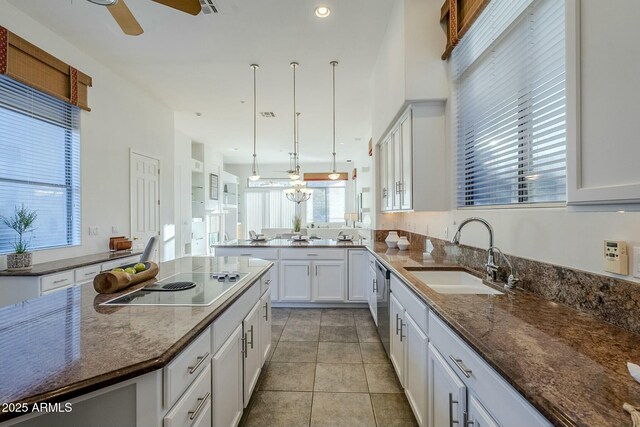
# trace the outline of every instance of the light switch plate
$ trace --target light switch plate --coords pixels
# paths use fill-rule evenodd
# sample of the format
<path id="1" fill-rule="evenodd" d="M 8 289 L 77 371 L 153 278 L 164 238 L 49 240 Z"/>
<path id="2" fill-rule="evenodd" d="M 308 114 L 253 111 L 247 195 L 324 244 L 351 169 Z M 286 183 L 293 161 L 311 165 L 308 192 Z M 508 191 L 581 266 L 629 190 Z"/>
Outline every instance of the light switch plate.
<path id="1" fill-rule="evenodd" d="M 640 278 L 640 247 L 633 247 L 633 269 L 632 273 L 634 277 L 639 278 Z"/>

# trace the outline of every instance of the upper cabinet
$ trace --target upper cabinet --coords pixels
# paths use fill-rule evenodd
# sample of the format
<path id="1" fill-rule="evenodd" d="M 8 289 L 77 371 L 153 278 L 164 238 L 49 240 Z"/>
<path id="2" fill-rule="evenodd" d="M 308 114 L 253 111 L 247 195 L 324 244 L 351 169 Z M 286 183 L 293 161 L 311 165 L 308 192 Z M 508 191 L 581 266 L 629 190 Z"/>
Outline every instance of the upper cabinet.
<path id="1" fill-rule="evenodd" d="M 608 3 L 597 0 L 567 1 L 567 171 L 568 185 L 567 200 L 569 205 L 608 205 L 616 209 L 640 208 L 640 170 L 637 166 L 640 150 L 635 123 L 637 119 L 637 101 L 640 97 L 640 85 L 634 84 L 640 65 L 640 57 L 628 53 L 637 51 L 637 41 L 640 37 L 640 26 L 631 24 L 640 20 L 640 3 L 635 0 L 620 0 L 613 9 Z M 618 22 L 620 12 L 624 10 L 624 21 L 630 25 L 603 25 L 602 22 Z"/>
<path id="2" fill-rule="evenodd" d="M 445 122 L 444 101 L 412 103 L 392 125 L 377 147 L 380 209 L 384 212 L 407 211 L 442 211 L 448 209 L 449 192 L 445 140 Z"/>

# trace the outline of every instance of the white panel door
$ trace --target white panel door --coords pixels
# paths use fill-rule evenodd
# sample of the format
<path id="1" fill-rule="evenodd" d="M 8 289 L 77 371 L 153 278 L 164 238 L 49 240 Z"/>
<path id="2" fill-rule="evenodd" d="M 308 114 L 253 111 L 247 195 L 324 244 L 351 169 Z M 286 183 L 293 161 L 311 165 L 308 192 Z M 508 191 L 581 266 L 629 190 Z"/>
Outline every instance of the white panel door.
<path id="1" fill-rule="evenodd" d="M 329 301 L 340 302 L 345 301 L 345 261 L 315 261 L 312 263 L 313 277 L 313 301 Z"/>
<path id="2" fill-rule="evenodd" d="M 385 173 L 386 181 L 387 196 L 386 199 L 386 210 L 392 210 L 395 192 L 394 173 L 394 161 L 393 142 L 390 136 L 384 145 L 385 155 L 386 175 Z"/>
<path id="3" fill-rule="evenodd" d="M 367 294 L 369 308 L 374 321 L 376 325 L 378 324 L 377 315 L 377 281 L 376 277 L 375 264 L 369 264 L 368 271 Z"/>
<path id="4" fill-rule="evenodd" d="M 214 427 L 225 427 L 229 426 L 233 427 L 237 426 L 242 416 L 244 406 L 243 403 L 243 356 L 242 352 L 244 344 L 242 327 L 240 324 L 213 357 L 213 423 Z"/>
<path id="5" fill-rule="evenodd" d="M 348 301 L 368 301 L 369 272 L 368 266 L 369 262 L 368 252 L 364 250 L 348 250 Z"/>
<path id="6" fill-rule="evenodd" d="M 391 337 L 390 342 L 390 359 L 395 369 L 401 384 L 404 388 L 405 382 L 405 349 L 406 345 L 405 334 L 406 330 L 404 316 L 404 308 L 395 297 L 393 294 L 390 294 L 390 333 Z"/>
<path id="7" fill-rule="evenodd" d="M 271 347 L 271 326 L 272 322 L 271 317 L 271 291 L 267 290 L 260 299 L 261 309 L 260 338 L 262 357 L 262 365 L 264 365 Z"/>
<path id="8" fill-rule="evenodd" d="M 469 396 L 468 407 L 468 412 L 466 425 L 469 425 L 475 427 L 500 427 L 498 424 L 477 399 L 471 392 Z M 491 398 L 489 395 L 488 397 L 490 400 Z"/>
<path id="9" fill-rule="evenodd" d="M 307 261 L 291 261 L 285 260 L 280 262 L 280 284 L 279 301 L 311 301 L 311 263 Z"/>
<path id="10" fill-rule="evenodd" d="M 399 210 L 401 207 L 401 199 L 400 186 L 402 178 L 402 158 L 400 134 L 400 129 L 396 128 L 392 133 L 391 140 L 393 155 L 393 201 L 392 206 L 393 210 Z"/>
<path id="11" fill-rule="evenodd" d="M 420 427 L 426 427 L 428 376 L 428 339 L 416 323 L 409 314 L 405 312 L 406 336 L 405 393 L 416 417 L 416 419 Z"/>
<path id="12" fill-rule="evenodd" d="M 464 384 L 457 376 L 437 350 L 431 343 L 429 343 L 428 366 L 429 364 L 428 383 L 428 427 L 438 427 L 455 425 L 462 426 L 466 409 L 466 388 Z"/>
<path id="13" fill-rule="evenodd" d="M 279 262 L 276 260 L 269 260 L 274 264 L 267 274 L 268 277 L 271 295 L 271 301 L 278 301 L 279 296 L 278 295 L 279 283 L 278 279 L 279 273 Z"/>
<path id="14" fill-rule="evenodd" d="M 400 126 L 401 150 L 402 159 L 400 183 L 399 185 L 401 204 L 400 208 L 404 210 L 408 210 L 412 209 L 412 173 L 413 169 L 412 154 L 412 121 L 411 110 L 409 110 L 407 114 L 401 119 Z"/>
<path id="15" fill-rule="evenodd" d="M 387 186 L 387 172 L 388 168 L 387 147 L 387 140 L 377 147 L 379 156 L 378 161 L 379 172 L 380 196 L 380 207 L 381 211 L 387 211 L 389 207 L 388 202 L 389 190 Z"/>
<path id="16" fill-rule="evenodd" d="M 261 370 L 263 357 L 262 356 L 262 350 L 260 340 L 260 334 L 262 307 L 261 301 L 258 301 L 243 321 L 244 345 L 244 408 L 248 405 L 252 393 L 258 380 Z"/>
<path id="17" fill-rule="evenodd" d="M 159 160 L 133 152 L 130 152 L 130 180 L 131 234 L 134 249 L 143 249 L 150 237 L 160 234 L 159 221 Z M 157 251 L 154 259 L 157 260 Z"/>

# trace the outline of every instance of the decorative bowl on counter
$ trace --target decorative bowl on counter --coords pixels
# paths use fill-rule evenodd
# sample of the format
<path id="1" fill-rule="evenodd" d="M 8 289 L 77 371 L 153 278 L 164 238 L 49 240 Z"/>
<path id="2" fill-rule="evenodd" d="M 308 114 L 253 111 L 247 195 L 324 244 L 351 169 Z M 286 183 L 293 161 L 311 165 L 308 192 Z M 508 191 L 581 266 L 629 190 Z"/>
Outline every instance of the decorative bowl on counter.
<path id="1" fill-rule="evenodd" d="M 387 238 L 385 240 L 386 245 L 387 243 L 388 248 L 395 248 L 397 247 L 397 243 L 399 239 L 398 233 L 395 231 L 390 231 L 388 234 Z"/>
<path id="2" fill-rule="evenodd" d="M 406 236 L 401 236 L 397 242 L 397 248 L 398 246 L 399 250 L 404 251 L 408 249 L 410 245 L 410 243 L 407 238 Z"/>

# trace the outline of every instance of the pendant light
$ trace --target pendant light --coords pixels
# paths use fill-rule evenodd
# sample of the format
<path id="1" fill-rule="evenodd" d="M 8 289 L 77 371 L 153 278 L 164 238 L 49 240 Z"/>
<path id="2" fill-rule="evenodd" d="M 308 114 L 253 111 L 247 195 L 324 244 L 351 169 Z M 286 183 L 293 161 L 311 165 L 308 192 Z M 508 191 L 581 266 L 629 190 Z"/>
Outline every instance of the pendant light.
<path id="1" fill-rule="evenodd" d="M 299 65 L 297 62 L 291 62 L 290 65 L 293 70 L 293 134 L 293 168 L 289 172 L 289 178 L 293 181 L 299 180 L 300 176 L 300 170 L 298 157 L 297 136 L 297 124 L 296 95 L 296 70 Z"/>
<path id="2" fill-rule="evenodd" d="M 256 93 L 256 71 L 260 66 L 256 64 L 252 64 L 250 67 L 253 69 L 253 154 L 252 169 L 252 173 L 249 179 L 254 182 L 259 180 L 260 176 L 258 172 L 257 158 L 256 151 L 256 123 L 257 118 Z"/>
<path id="3" fill-rule="evenodd" d="M 332 165 L 332 172 L 327 176 L 332 180 L 336 180 L 341 176 L 336 170 L 336 123 L 335 92 L 335 69 L 338 64 L 338 61 L 331 61 L 333 78 L 333 140 Z"/>

